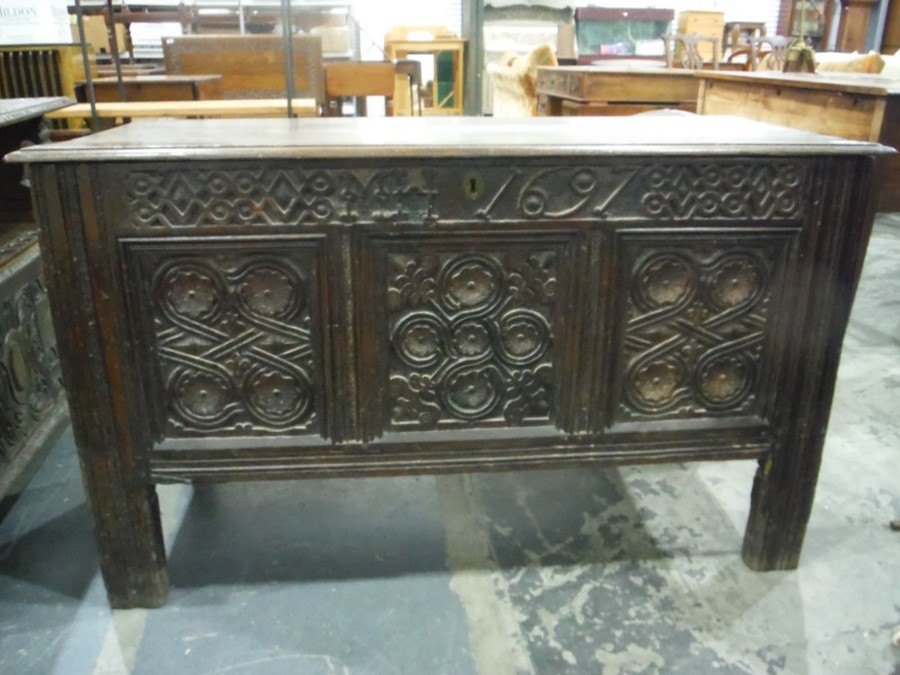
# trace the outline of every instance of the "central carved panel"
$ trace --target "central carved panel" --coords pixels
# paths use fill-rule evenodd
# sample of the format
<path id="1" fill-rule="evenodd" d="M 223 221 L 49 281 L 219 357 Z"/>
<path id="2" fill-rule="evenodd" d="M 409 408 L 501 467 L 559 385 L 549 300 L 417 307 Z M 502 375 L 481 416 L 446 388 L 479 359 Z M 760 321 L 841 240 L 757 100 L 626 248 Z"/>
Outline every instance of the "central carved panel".
<path id="1" fill-rule="evenodd" d="M 388 254 L 389 271 L 387 297 L 390 344 L 389 366 L 391 426 L 399 430 L 470 427 L 482 424 L 499 423 L 503 425 L 545 424 L 550 420 L 553 407 L 552 367 L 553 319 L 559 295 L 558 253 L 551 250 L 472 254 L 441 252 L 421 255 L 400 253 Z"/>
<path id="2" fill-rule="evenodd" d="M 311 433 L 317 431 L 316 351 L 311 303 L 314 296 L 313 259 L 309 251 L 288 249 L 283 253 L 179 255 L 162 256 L 150 282 L 154 348 L 158 355 L 166 418 L 164 424 L 167 435 L 250 434 L 276 431 L 284 433 Z"/>

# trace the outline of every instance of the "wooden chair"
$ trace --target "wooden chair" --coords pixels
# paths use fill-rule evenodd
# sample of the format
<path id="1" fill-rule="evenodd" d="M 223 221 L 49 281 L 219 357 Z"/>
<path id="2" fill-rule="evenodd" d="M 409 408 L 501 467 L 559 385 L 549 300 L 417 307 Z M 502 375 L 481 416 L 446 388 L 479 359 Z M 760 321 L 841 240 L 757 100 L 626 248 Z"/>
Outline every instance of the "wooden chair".
<path id="1" fill-rule="evenodd" d="M 764 70 L 783 71 L 787 58 L 789 49 L 798 38 L 790 36 L 775 36 L 761 36 L 750 39 L 750 57 L 749 62 L 752 70 L 759 70 L 761 64 L 765 59 Z M 767 45 L 768 50 L 764 49 Z"/>
<path id="2" fill-rule="evenodd" d="M 383 96 L 385 100 L 385 113 L 390 117 L 393 113 L 392 101 L 395 87 L 395 65 L 390 62 L 334 62 L 325 64 L 325 78 L 326 116 L 342 116 L 342 103 L 345 98 L 356 98 L 356 116 L 366 116 L 366 96 Z"/>
<path id="3" fill-rule="evenodd" d="M 406 103 L 403 106 L 404 110 L 408 110 L 410 116 L 416 115 L 421 116 L 422 112 L 421 87 L 422 87 L 422 72 L 421 63 L 415 59 L 395 60 L 395 79 L 403 79 L 408 87 L 408 94 L 409 98 L 408 102 L 403 100 L 399 103 L 395 98 L 394 102 L 396 113 L 401 104 Z M 399 87 L 395 89 L 395 95 L 401 91 Z M 400 99 L 406 99 L 403 95 Z M 404 87 L 403 92 L 407 91 Z"/>
<path id="4" fill-rule="evenodd" d="M 709 54 L 712 69 L 719 70 L 719 38 L 715 36 L 679 34 L 665 34 L 661 36 L 664 42 L 667 64 L 669 68 L 679 67 L 696 70 L 704 68 L 708 62 L 704 56 L 704 52 Z M 701 49 L 706 44 L 710 45 L 712 49 Z"/>

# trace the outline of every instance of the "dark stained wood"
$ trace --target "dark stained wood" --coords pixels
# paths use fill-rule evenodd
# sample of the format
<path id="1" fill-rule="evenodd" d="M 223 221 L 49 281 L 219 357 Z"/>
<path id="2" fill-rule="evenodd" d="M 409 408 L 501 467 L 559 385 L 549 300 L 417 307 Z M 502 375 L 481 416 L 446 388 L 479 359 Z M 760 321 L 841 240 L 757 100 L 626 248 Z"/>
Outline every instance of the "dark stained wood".
<path id="1" fill-rule="evenodd" d="M 65 426 L 67 410 L 62 388 L 59 362 L 37 240 L 38 236 L 32 213 L 30 195 L 21 165 L 0 165 L 0 497 L 9 505 L 26 482 L 52 442 Z M 40 142 L 42 114 L 71 102 L 65 98 L 22 98 L 16 99 L 0 99 L 0 156 L 20 148 L 23 144 Z M 0 505 L 0 515 L 6 509 Z"/>
<path id="2" fill-rule="evenodd" d="M 117 607 L 159 605 L 168 584 L 153 484 L 168 481 L 209 481 L 466 471 L 692 460 L 753 459 L 759 462 L 743 556 L 753 569 L 787 569 L 797 564 L 820 461 L 840 347 L 873 216 L 871 171 L 885 148 L 729 118 L 671 114 L 621 118 L 535 119 L 512 123 L 478 118 L 259 120 L 249 134 L 225 120 L 140 123 L 63 144 L 16 153 L 33 171 L 67 388 L 76 392 L 74 426 L 85 469 L 110 600 Z"/>

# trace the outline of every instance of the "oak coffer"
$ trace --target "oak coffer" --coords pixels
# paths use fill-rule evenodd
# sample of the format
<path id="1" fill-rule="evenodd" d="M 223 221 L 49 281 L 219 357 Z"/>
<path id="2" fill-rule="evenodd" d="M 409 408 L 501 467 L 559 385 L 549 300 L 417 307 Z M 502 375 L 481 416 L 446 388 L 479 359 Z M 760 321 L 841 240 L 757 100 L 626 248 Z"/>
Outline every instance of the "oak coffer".
<path id="1" fill-rule="evenodd" d="M 796 567 L 814 492 L 840 349 L 873 217 L 875 156 L 889 150 L 877 144 L 847 141 L 736 119 L 673 114 L 615 118 L 502 120 L 444 119 L 181 120 L 137 123 L 77 140 L 20 151 L 11 159 L 30 164 L 61 358 L 110 600 L 118 608 L 163 603 L 168 583 L 154 484 L 162 482 L 364 475 L 693 460 L 753 459 L 759 461 L 742 557 L 755 570 Z"/>

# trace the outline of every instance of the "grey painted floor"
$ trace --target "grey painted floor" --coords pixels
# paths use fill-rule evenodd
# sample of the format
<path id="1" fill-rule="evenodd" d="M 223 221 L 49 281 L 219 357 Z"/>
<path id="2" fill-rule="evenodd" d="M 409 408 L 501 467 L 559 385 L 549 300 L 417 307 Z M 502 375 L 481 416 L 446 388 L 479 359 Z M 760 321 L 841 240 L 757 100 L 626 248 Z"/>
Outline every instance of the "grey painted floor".
<path id="1" fill-rule="evenodd" d="M 59 443 L 0 528 L 0 674 L 225 673 L 480 674 L 533 673 L 812 673 L 900 675 L 900 650 L 890 645 L 891 630 L 900 623 L 900 535 L 887 527 L 900 513 L 900 222 L 899 214 L 879 217 L 846 343 L 817 497 L 799 570 L 781 573 L 753 574 L 740 563 L 740 547 L 754 465 L 748 462 L 443 477 L 337 480 L 196 487 L 166 486 L 160 489 L 174 590 L 163 609 L 112 612 L 107 608 L 70 433 Z"/>

